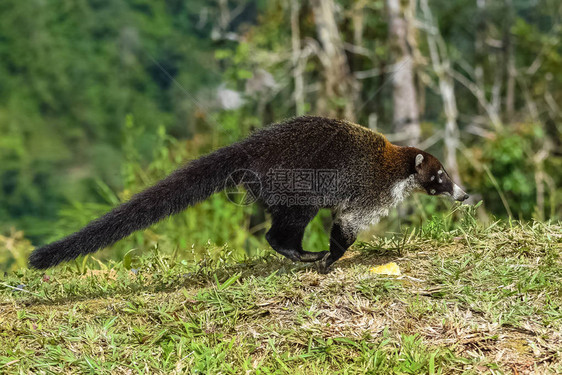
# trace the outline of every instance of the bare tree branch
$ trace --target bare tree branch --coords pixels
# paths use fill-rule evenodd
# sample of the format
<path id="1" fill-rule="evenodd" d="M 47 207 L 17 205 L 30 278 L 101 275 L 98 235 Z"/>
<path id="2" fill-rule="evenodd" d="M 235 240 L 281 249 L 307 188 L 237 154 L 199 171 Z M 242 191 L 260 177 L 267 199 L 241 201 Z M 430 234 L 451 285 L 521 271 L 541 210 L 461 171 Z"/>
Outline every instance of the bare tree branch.
<path id="1" fill-rule="evenodd" d="M 434 25 L 435 33 L 426 33 L 429 50 L 433 68 L 438 78 L 440 92 L 442 99 L 446 120 L 444 140 L 446 151 L 445 161 L 450 173 L 454 180 L 460 181 L 460 175 L 458 171 L 458 165 L 456 156 L 456 152 L 460 141 L 459 136 L 460 138 L 457 122 L 458 113 L 454 88 L 454 83 L 450 75 L 451 65 L 448 56 L 447 48 L 440 34 L 428 4 L 427 0 L 421 0 L 420 3 L 422 11 L 427 21 L 430 25 Z"/>

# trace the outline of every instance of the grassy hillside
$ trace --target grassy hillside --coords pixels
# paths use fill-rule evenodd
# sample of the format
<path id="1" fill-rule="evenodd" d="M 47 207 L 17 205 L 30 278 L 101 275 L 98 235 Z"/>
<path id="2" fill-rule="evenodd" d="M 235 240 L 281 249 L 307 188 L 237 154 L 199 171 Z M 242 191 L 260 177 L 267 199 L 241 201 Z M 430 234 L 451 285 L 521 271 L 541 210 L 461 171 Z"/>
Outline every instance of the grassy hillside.
<path id="1" fill-rule="evenodd" d="M 121 262 L 103 266 L 92 260 L 63 266 L 45 273 L 24 269 L 2 277 L 0 289 L 0 373 L 196 373 L 249 374 L 417 373 L 562 373 L 562 226 L 558 224 L 499 222 L 483 228 L 470 219 L 461 226 L 447 232 L 439 221 L 430 222 L 420 230 L 356 245 L 329 275 L 318 274 L 313 266 L 296 265 L 271 253 L 258 258 L 233 262 L 225 251 L 221 258 L 192 265 L 154 251 L 137 258 L 129 255 Z M 402 276 L 384 276 L 371 272 L 372 266 L 396 261 L 402 272 Z"/>

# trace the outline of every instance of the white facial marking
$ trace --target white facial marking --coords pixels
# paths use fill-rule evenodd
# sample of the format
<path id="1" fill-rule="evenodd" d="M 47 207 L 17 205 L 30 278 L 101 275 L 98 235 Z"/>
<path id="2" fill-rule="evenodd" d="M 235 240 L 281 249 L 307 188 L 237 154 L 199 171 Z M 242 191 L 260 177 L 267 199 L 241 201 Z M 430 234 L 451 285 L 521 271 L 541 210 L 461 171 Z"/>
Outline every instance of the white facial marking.
<path id="1" fill-rule="evenodd" d="M 435 176 L 431 176 L 430 180 L 433 181 L 435 178 Z"/>
<path id="2" fill-rule="evenodd" d="M 443 170 L 439 170 L 438 173 L 439 175 L 443 174 Z"/>
<path id="3" fill-rule="evenodd" d="M 436 192 L 436 190 L 435 189 L 431 189 L 430 192 L 431 194 L 435 194 Z"/>
<path id="4" fill-rule="evenodd" d="M 442 183 L 443 182 L 441 178 L 439 178 L 438 181 L 438 183 Z"/>
<path id="5" fill-rule="evenodd" d="M 465 196 L 466 193 L 461 189 L 458 185 L 454 184 L 453 192 L 452 197 L 456 200 L 461 198 Z"/>

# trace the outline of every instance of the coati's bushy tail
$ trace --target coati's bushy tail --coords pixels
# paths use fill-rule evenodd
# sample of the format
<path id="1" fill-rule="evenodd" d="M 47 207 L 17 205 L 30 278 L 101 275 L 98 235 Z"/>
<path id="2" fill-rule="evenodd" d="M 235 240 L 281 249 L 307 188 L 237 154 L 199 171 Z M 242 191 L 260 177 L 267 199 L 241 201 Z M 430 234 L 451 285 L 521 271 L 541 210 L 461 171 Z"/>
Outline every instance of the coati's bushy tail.
<path id="1" fill-rule="evenodd" d="M 83 228 L 67 237 L 37 249 L 31 254 L 29 262 L 32 267 L 39 269 L 45 269 L 82 255 L 94 252 L 110 245 L 138 230 L 143 229 L 169 216 L 180 212 L 192 205 L 225 188 L 225 182 L 230 174 L 239 168 L 245 168 L 249 160 L 242 146 L 238 144 L 234 144 L 211 153 L 180 168 L 153 186 L 135 195 L 127 202 L 117 207 L 103 216 L 92 221 Z"/>

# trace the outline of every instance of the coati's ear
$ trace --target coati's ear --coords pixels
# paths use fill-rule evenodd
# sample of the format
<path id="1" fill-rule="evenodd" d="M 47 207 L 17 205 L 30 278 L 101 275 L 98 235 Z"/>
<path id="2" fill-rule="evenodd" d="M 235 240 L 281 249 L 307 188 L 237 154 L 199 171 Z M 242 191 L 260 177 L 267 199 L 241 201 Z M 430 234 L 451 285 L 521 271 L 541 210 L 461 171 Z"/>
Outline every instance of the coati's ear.
<path id="1" fill-rule="evenodd" d="M 415 165 L 416 171 L 420 172 L 422 161 L 423 163 L 424 158 L 422 154 L 417 154 L 415 160 Z"/>

